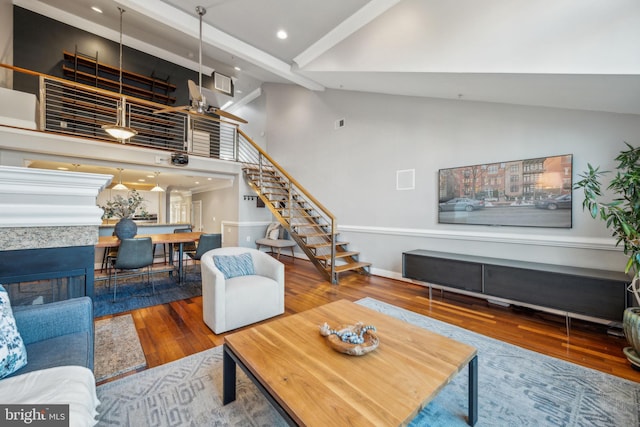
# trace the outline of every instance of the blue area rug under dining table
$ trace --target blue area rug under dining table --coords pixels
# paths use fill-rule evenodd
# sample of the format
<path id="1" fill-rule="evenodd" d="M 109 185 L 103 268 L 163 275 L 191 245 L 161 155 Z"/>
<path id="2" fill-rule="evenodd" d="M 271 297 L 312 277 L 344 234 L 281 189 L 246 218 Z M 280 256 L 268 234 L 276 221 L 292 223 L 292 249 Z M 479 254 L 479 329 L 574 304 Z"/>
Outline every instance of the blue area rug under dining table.
<path id="1" fill-rule="evenodd" d="M 155 273 L 150 276 L 156 291 L 152 293 L 152 286 L 146 282 L 146 275 L 126 279 L 118 282 L 117 293 L 115 303 L 113 299 L 113 286 L 109 289 L 107 285 L 107 280 L 99 280 L 95 282 L 93 299 L 94 307 L 94 317 L 98 317 L 171 302 L 202 295 L 201 278 L 199 272 L 189 271 L 183 284 L 178 282 L 176 272 L 171 276 L 167 273 Z M 195 269 L 191 265 L 189 269 Z"/>

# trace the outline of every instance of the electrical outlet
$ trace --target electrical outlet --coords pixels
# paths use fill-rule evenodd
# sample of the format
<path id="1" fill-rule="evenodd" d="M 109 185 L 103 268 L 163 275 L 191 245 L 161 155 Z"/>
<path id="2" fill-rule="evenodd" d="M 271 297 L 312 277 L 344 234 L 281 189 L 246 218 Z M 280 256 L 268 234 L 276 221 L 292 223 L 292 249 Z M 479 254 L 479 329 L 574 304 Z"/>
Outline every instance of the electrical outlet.
<path id="1" fill-rule="evenodd" d="M 246 236 L 246 242 L 250 242 L 251 240 L 250 241 L 250 236 Z"/>

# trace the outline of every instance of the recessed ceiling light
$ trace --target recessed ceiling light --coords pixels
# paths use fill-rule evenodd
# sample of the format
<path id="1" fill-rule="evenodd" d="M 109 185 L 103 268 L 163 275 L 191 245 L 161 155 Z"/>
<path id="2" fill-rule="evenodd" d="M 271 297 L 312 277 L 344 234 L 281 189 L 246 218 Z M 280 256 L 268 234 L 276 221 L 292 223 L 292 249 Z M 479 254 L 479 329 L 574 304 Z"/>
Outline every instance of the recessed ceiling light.
<path id="1" fill-rule="evenodd" d="M 102 14 L 103 12 L 100 8 L 96 6 L 92 6 L 91 9 L 96 12 Z"/>
<path id="2" fill-rule="evenodd" d="M 288 36 L 287 32 L 284 30 L 279 30 L 277 33 L 277 37 L 282 40 L 286 39 Z"/>

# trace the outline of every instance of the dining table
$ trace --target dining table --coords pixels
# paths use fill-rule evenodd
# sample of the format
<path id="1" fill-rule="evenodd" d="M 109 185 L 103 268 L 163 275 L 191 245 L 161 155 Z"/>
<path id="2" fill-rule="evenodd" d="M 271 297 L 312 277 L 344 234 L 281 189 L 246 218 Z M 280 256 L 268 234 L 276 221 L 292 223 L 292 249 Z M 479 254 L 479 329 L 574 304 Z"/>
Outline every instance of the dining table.
<path id="1" fill-rule="evenodd" d="M 183 267 L 184 243 L 198 242 L 198 241 L 203 232 L 186 232 L 182 233 L 166 233 L 152 234 L 136 235 L 135 238 L 141 238 L 150 237 L 152 241 L 152 244 L 169 244 L 169 261 L 173 266 L 173 246 L 178 245 L 179 260 L 178 265 L 178 279 L 181 284 L 183 280 Z M 98 243 L 94 246 L 97 248 L 108 248 L 120 246 L 120 240 L 115 236 L 99 236 Z"/>

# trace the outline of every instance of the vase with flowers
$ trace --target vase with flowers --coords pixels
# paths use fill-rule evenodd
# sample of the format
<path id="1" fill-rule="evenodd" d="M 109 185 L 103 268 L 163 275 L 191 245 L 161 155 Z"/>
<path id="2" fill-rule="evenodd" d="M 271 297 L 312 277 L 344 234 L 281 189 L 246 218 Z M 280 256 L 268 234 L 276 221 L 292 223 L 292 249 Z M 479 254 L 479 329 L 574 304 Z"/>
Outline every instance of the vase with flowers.
<path id="1" fill-rule="evenodd" d="M 115 226 L 114 233 L 119 239 L 130 238 L 134 237 L 137 233 L 137 224 L 131 219 L 139 209 L 141 215 L 147 215 L 144 203 L 144 197 L 134 189 L 129 192 L 125 198 L 121 195 L 116 195 L 113 199 L 108 201 L 104 206 L 100 206 L 104 211 L 103 218 L 120 218 L 120 220 Z"/>

